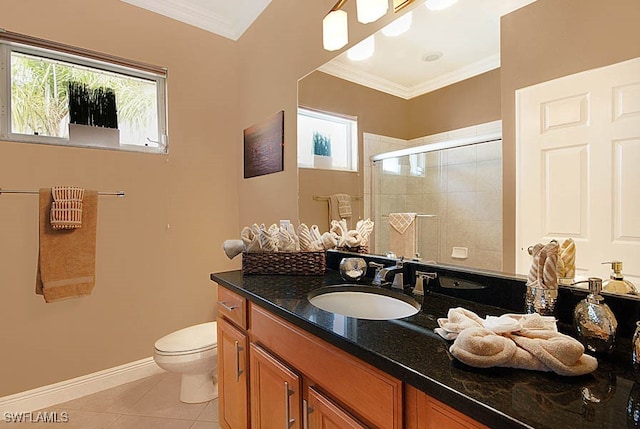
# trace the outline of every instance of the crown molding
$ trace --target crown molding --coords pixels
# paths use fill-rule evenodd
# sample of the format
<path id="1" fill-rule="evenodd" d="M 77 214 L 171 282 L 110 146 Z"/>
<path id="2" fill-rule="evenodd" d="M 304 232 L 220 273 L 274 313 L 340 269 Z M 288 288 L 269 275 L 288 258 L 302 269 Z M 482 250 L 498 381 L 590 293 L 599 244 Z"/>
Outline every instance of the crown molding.
<path id="1" fill-rule="evenodd" d="M 455 83 L 500 67 L 500 62 L 499 53 L 481 60 L 464 67 L 414 86 L 406 86 L 358 69 L 343 63 L 335 62 L 330 62 L 318 68 L 318 70 L 331 75 L 399 97 L 406 99 L 410 99 L 447 86 Z"/>
<path id="2" fill-rule="evenodd" d="M 271 0 L 248 0 L 242 1 L 234 0 L 240 4 L 235 5 L 235 13 L 231 16 L 227 13 L 217 13 L 213 8 L 205 7 L 198 7 L 194 2 L 186 0 L 120 0 L 130 4 L 168 17 L 205 30 L 236 41 L 271 2 Z"/>

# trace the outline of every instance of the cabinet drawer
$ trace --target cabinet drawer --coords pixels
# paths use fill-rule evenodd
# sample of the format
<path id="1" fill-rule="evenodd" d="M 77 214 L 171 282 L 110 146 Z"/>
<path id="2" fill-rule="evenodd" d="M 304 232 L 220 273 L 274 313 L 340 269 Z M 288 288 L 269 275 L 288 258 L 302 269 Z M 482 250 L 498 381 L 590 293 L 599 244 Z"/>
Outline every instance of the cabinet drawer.
<path id="1" fill-rule="evenodd" d="M 247 303 L 246 299 L 218 284 L 218 298 L 217 305 L 219 313 L 238 326 L 244 329 L 247 329 Z"/>
<path id="2" fill-rule="evenodd" d="M 259 343 L 273 352 L 302 374 L 310 379 L 348 410 L 369 426 L 384 429 L 402 429 L 402 382 L 360 360 L 255 305 L 250 304 L 250 314 L 251 326 L 249 331 L 252 341 Z"/>

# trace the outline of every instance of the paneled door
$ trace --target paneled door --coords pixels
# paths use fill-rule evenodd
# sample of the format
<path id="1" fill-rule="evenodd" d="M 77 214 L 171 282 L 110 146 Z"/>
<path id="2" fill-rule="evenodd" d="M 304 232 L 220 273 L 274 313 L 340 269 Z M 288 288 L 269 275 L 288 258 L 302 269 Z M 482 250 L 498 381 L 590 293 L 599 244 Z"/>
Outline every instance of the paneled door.
<path id="1" fill-rule="evenodd" d="M 516 94 L 517 112 L 517 272 L 523 274 L 528 272 L 531 259 L 527 251 L 529 245 L 554 239 L 572 238 L 576 243 L 576 276 L 596 276 L 608 278 L 609 268 L 601 262 L 616 260 L 624 261 L 624 275 L 640 288 L 640 58 L 568 76 L 519 90 Z"/>
<path id="2" fill-rule="evenodd" d="M 251 429 L 302 429 L 300 417 L 302 402 L 300 377 L 288 368 L 273 356 L 259 346 L 250 343 L 250 391 Z"/>

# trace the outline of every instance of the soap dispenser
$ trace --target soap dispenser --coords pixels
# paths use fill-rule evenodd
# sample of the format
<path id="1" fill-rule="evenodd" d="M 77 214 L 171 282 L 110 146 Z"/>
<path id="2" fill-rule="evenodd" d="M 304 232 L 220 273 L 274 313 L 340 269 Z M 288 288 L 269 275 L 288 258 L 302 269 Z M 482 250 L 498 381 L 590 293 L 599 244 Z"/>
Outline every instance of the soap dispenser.
<path id="1" fill-rule="evenodd" d="M 613 261 L 611 262 L 603 262 L 603 264 L 611 264 L 612 272 L 609 280 L 605 281 L 603 285 L 603 291 L 610 292 L 626 294 L 637 294 L 637 291 L 634 285 L 629 281 L 624 279 L 622 272 L 622 261 Z"/>
<path id="2" fill-rule="evenodd" d="M 617 328 L 617 320 L 608 305 L 604 303 L 604 298 L 600 294 L 602 287 L 602 279 L 595 277 L 591 277 L 585 282 L 588 282 L 590 292 L 586 298 L 579 302 L 575 308 L 573 318 L 573 323 L 579 339 L 583 344 L 587 350 L 598 353 L 611 351 L 615 344 L 615 340 Z"/>

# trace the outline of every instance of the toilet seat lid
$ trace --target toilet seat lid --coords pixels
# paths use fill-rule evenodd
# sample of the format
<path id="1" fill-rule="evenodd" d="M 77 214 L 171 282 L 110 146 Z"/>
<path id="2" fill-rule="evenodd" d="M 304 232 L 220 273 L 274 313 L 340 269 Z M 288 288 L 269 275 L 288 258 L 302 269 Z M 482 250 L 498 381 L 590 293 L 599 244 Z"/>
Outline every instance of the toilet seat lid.
<path id="1" fill-rule="evenodd" d="M 196 351 L 202 349 L 215 347 L 217 342 L 217 326 L 216 322 L 207 322 L 182 329 L 167 335 L 156 341 L 155 348 L 158 351 L 168 353 L 180 353 Z"/>

